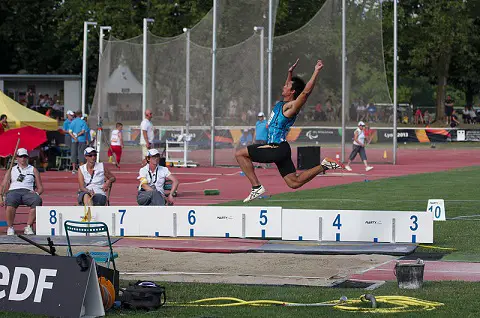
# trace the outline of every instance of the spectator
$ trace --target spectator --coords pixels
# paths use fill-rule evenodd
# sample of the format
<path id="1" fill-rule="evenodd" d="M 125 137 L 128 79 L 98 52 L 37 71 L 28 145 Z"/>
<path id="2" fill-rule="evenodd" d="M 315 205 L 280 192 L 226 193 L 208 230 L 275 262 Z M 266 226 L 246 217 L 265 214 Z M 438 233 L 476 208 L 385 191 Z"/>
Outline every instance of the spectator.
<path id="1" fill-rule="evenodd" d="M 268 132 L 267 127 L 267 121 L 263 112 L 259 112 L 257 117 L 258 119 L 256 123 L 255 134 L 255 144 L 266 144 Z"/>
<path id="2" fill-rule="evenodd" d="M 476 113 L 472 105 L 471 107 L 470 105 L 469 110 L 469 114 L 471 122 L 471 123 L 476 124 L 478 122 L 478 118 L 479 118 Z"/>
<path id="3" fill-rule="evenodd" d="M 117 166 L 118 167 L 119 167 L 122 154 L 122 150 L 124 146 L 123 139 L 123 124 L 121 123 L 117 123 L 116 125 L 116 129 L 112 130 L 110 140 L 110 146 L 108 150 L 109 162 L 113 162 L 112 161 L 113 154 L 115 154 L 115 158 Z"/>
<path id="4" fill-rule="evenodd" d="M 153 148 L 154 132 L 154 128 L 152 123 L 151 120 L 153 116 L 152 111 L 148 108 L 145 112 L 145 118 L 141 123 L 141 129 L 140 144 L 142 147 L 142 160 L 145 160 L 144 159 L 147 154 L 149 149 Z"/>
<path id="5" fill-rule="evenodd" d="M 107 194 L 112 184 L 116 179 L 114 175 L 105 167 L 103 163 L 96 163 L 97 151 L 91 147 L 87 147 L 84 151 L 84 155 L 86 158 L 86 164 L 80 167 L 80 172 L 78 175 L 79 190 L 77 199 L 79 205 L 106 206 L 108 201 Z"/>
<path id="6" fill-rule="evenodd" d="M 335 122 L 335 110 L 329 98 L 326 103 L 326 113 L 327 121 L 333 122 L 334 120 Z"/>
<path id="7" fill-rule="evenodd" d="M 0 116 L 0 135 L 2 135 L 5 131 L 6 128 L 8 128 L 7 115 L 3 114 L 1 115 Z M 4 158 L 0 157 L 0 166 L 6 166 L 8 161 L 6 160 L 8 159 Z"/>
<path id="8" fill-rule="evenodd" d="M 326 116 L 322 108 L 322 104 L 319 102 L 318 102 L 315 107 L 314 112 L 314 120 L 317 121 L 324 121 L 326 120 Z"/>
<path id="9" fill-rule="evenodd" d="M 429 110 L 425 110 L 423 120 L 424 120 L 424 124 L 426 125 L 430 125 L 432 121 L 432 115 L 427 111 Z"/>
<path id="10" fill-rule="evenodd" d="M 462 112 L 462 117 L 464 125 L 465 124 L 470 124 L 471 122 L 470 114 L 469 110 L 469 106 L 465 106 Z"/>
<path id="11" fill-rule="evenodd" d="M 8 119 L 6 114 L 2 114 L 1 116 L 0 114 L 0 135 L 4 133 L 6 129 L 9 129 L 7 119 L 8 121 Z"/>
<path id="12" fill-rule="evenodd" d="M 36 207 L 42 205 L 42 200 L 40 196 L 44 191 L 42 182 L 38 170 L 34 167 L 28 164 L 29 156 L 28 151 L 23 148 L 18 148 L 16 155 L 18 164 L 14 166 L 10 173 L 6 173 L 0 186 L 0 193 L 4 193 L 4 190 L 8 187 L 8 191 L 5 197 L 5 202 L 3 202 L 3 197 L 0 195 L 0 206 L 6 205 L 7 231 L 7 235 L 15 235 L 15 231 L 13 227 L 16 209 L 21 205 L 25 205 L 30 208 L 26 227 L 24 229 L 24 234 L 29 235 L 35 234 L 32 227 L 36 216 Z"/>
<path id="13" fill-rule="evenodd" d="M 366 108 L 363 104 L 363 101 L 359 101 L 358 105 L 357 106 L 357 121 L 360 121 L 365 119 L 365 114 Z"/>
<path id="14" fill-rule="evenodd" d="M 451 118 L 450 127 L 453 128 L 457 127 L 460 123 L 458 119 L 458 117 L 455 109 L 452 110 Z"/>
<path id="15" fill-rule="evenodd" d="M 80 118 L 85 122 L 85 130 L 86 146 L 95 148 L 96 146 L 95 142 L 96 140 L 96 130 L 92 129 L 88 126 L 88 116 L 85 115 Z"/>
<path id="16" fill-rule="evenodd" d="M 64 144 L 69 148 L 71 148 L 72 140 L 71 136 L 68 133 L 70 129 L 70 125 L 74 118 L 75 118 L 75 114 L 73 111 L 69 110 L 67 112 L 67 118 L 64 122 L 63 127 L 63 129 L 65 133 Z"/>
<path id="17" fill-rule="evenodd" d="M 31 89 L 29 89 L 26 95 L 27 103 L 27 107 L 29 107 L 29 108 L 34 105 L 35 94 L 33 93 Z"/>
<path id="18" fill-rule="evenodd" d="M 370 103 L 367 108 L 368 118 L 368 120 L 376 122 L 378 121 L 378 118 L 377 109 L 374 103 Z"/>
<path id="19" fill-rule="evenodd" d="M 446 125 L 450 125 L 451 121 L 451 118 L 454 107 L 454 100 L 450 97 L 452 96 L 448 95 L 444 103 L 445 107 Z"/>
<path id="20" fill-rule="evenodd" d="M 83 114 L 79 111 L 76 112 L 76 117 L 70 124 L 69 133 L 72 138 L 71 142 L 72 142 L 71 152 L 72 174 L 75 174 L 77 171 L 77 158 L 80 165 L 85 162 L 84 151 L 87 146 L 87 141 L 86 137 L 87 133 L 87 126 L 84 120 L 81 119 L 82 115 Z"/>
<path id="21" fill-rule="evenodd" d="M 253 140 L 253 136 L 252 135 L 249 131 L 249 129 L 244 129 L 241 137 L 240 138 L 240 139 L 238 147 L 245 147 L 252 144 Z"/>
<path id="22" fill-rule="evenodd" d="M 171 206 L 174 202 L 174 198 L 173 194 L 178 190 L 179 183 L 176 177 L 170 172 L 168 168 L 159 165 L 160 157 L 160 152 L 156 149 L 149 149 L 146 156 L 147 158 L 147 164 L 140 169 L 138 179 L 140 182 L 137 195 L 137 203 L 142 206 L 163 206 L 166 202 Z M 164 186 L 166 178 L 172 181 L 172 187 L 169 196 L 165 199 Z"/>
<path id="23" fill-rule="evenodd" d="M 358 124 L 358 128 L 355 130 L 354 134 L 353 147 L 347 164 L 345 167 L 346 170 L 351 171 L 353 170 L 350 166 L 351 162 L 355 159 L 356 155 L 359 154 L 365 166 L 365 171 L 369 171 L 373 169 L 373 167 L 368 165 L 367 160 L 366 151 L 365 153 L 366 138 L 368 142 L 368 139 L 365 135 L 365 130 L 366 124 L 361 120 Z"/>
<path id="24" fill-rule="evenodd" d="M 417 108 L 414 115 L 414 122 L 416 125 L 421 124 L 425 123 L 424 122 L 424 117 L 422 115 L 421 109 L 419 108 Z"/>

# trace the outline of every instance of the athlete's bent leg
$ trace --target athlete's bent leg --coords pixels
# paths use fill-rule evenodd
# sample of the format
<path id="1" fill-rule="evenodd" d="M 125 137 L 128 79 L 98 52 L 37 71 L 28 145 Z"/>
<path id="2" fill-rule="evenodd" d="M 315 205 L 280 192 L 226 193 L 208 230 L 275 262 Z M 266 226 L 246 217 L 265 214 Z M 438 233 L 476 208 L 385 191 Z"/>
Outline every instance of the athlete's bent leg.
<path id="1" fill-rule="evenodd" d="M 306 183 L 310 181 L 317 175 L 322 172 L 332 169 L 332 170 L 336 169 L 345 168 L 341 163 L 335 160 L 329 158 L 325 158 L 321 163 L 321 165 L 314 167 L 303 172 L 299 174 L 296 172 L 289 173 L 284 175 L 284 179 L 288 186 L 292 188 L 292 189 L 296 189 L 302 186 Z"/>
<path id="2" fill-rule="evenodd" d="M 283 177 L 286 183 L 289 187 L 293 189 L 297 189 L 304 185 L 306 183 L 312 180 L 315 176 L 324 171 L 325 171 L 324 167 L 322 165 L 318 165 L 299 174 L 297 172 L 291 173 Z"/>
<path id="3" fill-rule="evenodd" d="M 245 174 L 251 183 L 253 187 L 260 186 L 260 183 L 255 173 L 253 164 L 249 155 L 248 150 L 247 148 L 244 148 L 237 150 L 235 155 L 236 159 L 240 166 L 242 170 Z"/>

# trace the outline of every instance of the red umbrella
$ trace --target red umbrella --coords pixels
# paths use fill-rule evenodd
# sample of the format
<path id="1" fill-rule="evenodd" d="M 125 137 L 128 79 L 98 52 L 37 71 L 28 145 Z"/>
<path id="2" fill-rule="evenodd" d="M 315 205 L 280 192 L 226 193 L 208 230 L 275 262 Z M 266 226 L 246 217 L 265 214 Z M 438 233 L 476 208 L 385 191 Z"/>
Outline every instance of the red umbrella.
<path id="1" fill-rule="evenodd" d="M 0 135 L 0 157 L 5 157 L 13 155 L 18 138 L 20 138 L 19 148 L 24 148 L 30 151 L 34 149 L 42 144 L 47 141 L 46 131 L 34 127 L 28 126 L 19 128 L 11 129 Z"/>

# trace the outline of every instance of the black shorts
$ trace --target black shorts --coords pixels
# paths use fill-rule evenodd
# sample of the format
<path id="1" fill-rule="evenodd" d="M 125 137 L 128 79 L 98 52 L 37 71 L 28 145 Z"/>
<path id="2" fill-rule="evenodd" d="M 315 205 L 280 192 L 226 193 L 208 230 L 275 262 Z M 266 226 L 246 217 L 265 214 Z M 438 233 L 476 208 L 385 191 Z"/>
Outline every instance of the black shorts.
<path id="1" fill-rule="evenodd" d="M 247 147 L 248 152 L 250 157 L 253 162 L 264 163 L 275 163 L 282 177 L 284 177 L 289 174 L 296 172 L 296 169 L 291 158 L 291 150 L 290 146 L 287 142 L 283 142 L 279 144 L 264 144 L 266 145 L 257 144 L 251 145 Z"/>
<path id="2" fill-rule="evenodd" d="M 448 116 L 452 116 L 453 111 L 453 107 L 451 107 L 445 106 L 445 115 Z"/>

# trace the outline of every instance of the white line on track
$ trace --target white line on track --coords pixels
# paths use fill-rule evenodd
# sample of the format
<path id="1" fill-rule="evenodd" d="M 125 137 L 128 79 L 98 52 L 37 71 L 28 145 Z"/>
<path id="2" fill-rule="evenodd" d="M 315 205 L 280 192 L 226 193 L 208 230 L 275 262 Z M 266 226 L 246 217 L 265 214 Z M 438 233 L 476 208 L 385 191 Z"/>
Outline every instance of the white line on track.
<path id="1" fill-rule="evenodd" d="M 233 176 L 239 174 L 240 174 L 241 171 L 235 171 L 237 172 L 229 173 L 214 173 L 194 172 L 176 172 L 173 174 L 178 175 L 196 175 L 219 176 Z M 131 171 L 133 172 L 125 171 L 117 171 L 113 173 L 116 174 L 138 174 L 138 172 L 137 172 Z M 68 177 L 63 177 L 66 178 Z"/>
<path id="2" fill-rule="evenodd" d="M 429 273 L 456 273 L 475 274 L 480 274 L 480 272 L 476 271 L 471 272 L 469 271 L 464 271 L 446 270 L 438 270 L 430 269 L 430 268 L 426 271 Z M 374 271 L 386 271 L 391 272 L 394 270 L 390 269 L 380 269 L 376 268 L 378 269 L 374 269 Z M 433 262 L 428 262 L 431 263 Z"/>
<path id="3" fill-rule="evenodd" d="M 210 178 L 200 181 L 191 182 L 183 183 L 182 181 L 181 185 L 183 186 L 188 185 L 201 184 L 216 180 L 218 178 Z"/>

